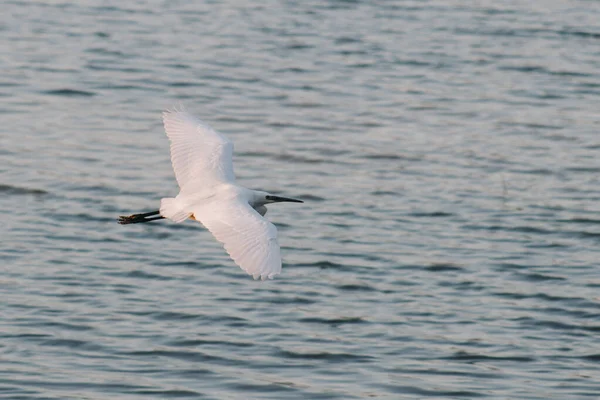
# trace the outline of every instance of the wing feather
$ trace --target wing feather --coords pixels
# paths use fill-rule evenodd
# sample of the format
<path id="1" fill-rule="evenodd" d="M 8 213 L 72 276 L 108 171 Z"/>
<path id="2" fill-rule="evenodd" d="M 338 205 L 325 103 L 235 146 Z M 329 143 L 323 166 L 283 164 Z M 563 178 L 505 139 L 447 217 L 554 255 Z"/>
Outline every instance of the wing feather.
<path id="1" fill-rule="evenodd" d="M 200 206 L 194 211 L 194 218 L 202 223 L 215 237 L 218 241 L 222 243 L 225 249 L 238 266 L 256 279 L 272 278 L 281 272 L 281 261 L 280 248 L 277 238 L 277 229 L 273 224 L 263 217 L 247 203 L 236 199 L 231 199 L 223 202 Z"/>
<path id="2" fill-rule="evenodd" d="M 194 187 L 207 187 L 223 182 L 231 182 L 235 180 L 232 161 L 233 145 L 228 139 L 197 118 L 184 111 L 165 111 L 163 115 L 164 128 L 171 143 L 171 159 L 175 175 L 181 191 L 194 191 Z"/>

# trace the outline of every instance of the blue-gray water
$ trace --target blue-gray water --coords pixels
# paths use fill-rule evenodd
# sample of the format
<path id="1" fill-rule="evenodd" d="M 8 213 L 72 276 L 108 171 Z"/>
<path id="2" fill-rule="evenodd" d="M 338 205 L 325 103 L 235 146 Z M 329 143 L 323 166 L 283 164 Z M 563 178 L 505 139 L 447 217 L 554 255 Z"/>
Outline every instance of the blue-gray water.
<path id="1" fill-rule="evenodd" d="M 597 399 L 600 392 L 600 3 L 592 1 L 271 1 L 246 3 L 239 1 L 70 1 L 6 1 L 0 14 L 0 213 L 0 397 L 4 399 L 469 399 Z M 160 198 L 177 194 L 160 116 L 161 110 L 181 103 L 236 142 L 235 167 L 240 184 L 305 199 L 307 203 L 272 205 L 268 217 L 278 225 L 284 260 L 284 273 L 272 282 L 255 282 L 236 266 L 210 234 L 195 222 L 118 226 L 117 215 L 156 209 Z"/>

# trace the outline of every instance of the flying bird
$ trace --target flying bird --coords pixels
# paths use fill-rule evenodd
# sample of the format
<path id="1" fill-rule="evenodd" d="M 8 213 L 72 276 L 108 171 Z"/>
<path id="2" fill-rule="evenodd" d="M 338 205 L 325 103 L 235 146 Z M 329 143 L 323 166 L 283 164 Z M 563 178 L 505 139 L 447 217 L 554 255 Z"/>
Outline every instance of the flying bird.
<path id="1" fill-rule="evenodd" d="M 197 221 L 207 228 L 224 247 L 235 263 L 255 279 L 271 279 L 281 272 L 282 265 L 276 227 L 264 217 L 267 211 L 266 204 L 285 202 L 303 203 L 303 201 L 275 195 L 262 191 L 248 189 L 236 184 L 232 164 L 233 143 L 208 125 L 187 112 L 174 110 L 163 112 L 164 128 L 169 139 L 172 165 L 180 190 L 179 194 L 173 198 L 162 198 L 159 211 L 122 216 L 117 220 L 121 224 L 145 223 L 166 218 L 177 223 L 190 219 Z"/>

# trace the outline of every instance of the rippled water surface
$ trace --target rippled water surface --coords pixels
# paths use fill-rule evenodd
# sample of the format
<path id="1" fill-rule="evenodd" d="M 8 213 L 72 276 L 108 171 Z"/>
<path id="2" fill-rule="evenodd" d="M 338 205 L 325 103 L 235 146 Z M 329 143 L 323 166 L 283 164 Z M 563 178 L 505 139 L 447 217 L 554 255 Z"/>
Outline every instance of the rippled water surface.
<path id="1" fill-rule="evenodd" d="M 592 1 L 263 1 L 76 1 L 6 1 L 0 14 L 0 214 L 0 396 L 4 399 L 430 399 L 597 399 L 600 392 L 600 3 Z M 234 265 L 217 242 L 197 222 L 116 225 L 117 215 L 156 209 L 160 198 L 178 193 L 160 120 L 161 109 L 182 104 L 236 142 L 235 169 L 240 184 L 304 199 L 306 203 L 271 206 L 268 216 L 278 226 L 284 259 L 284 273 L 271 282 L 254 281 Z"/>

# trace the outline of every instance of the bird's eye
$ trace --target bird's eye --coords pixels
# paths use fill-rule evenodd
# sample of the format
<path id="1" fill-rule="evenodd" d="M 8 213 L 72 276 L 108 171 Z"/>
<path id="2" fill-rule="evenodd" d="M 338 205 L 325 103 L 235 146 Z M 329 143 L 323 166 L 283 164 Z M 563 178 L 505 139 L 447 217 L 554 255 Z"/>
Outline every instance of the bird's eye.
<path id="1" fill-rule="evenodd" d="M 268 195 L 264 197 L 266 198 L 264 199 L 269 200 L 274 200 L 273 197 L 273 196 Z"/>

